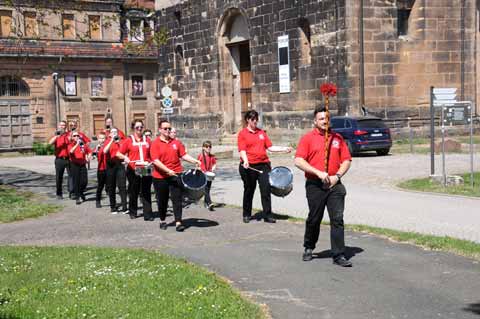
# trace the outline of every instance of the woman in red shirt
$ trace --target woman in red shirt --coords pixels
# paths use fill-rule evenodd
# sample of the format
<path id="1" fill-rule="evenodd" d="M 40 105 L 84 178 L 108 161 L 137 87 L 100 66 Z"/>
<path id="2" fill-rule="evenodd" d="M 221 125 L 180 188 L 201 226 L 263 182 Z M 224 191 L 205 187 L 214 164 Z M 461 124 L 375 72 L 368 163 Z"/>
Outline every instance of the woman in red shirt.
<path id="1" fill-rule="evenodd" d="M 289 147 L 285 147 L 278 150 L 272 147 L 272 143 L 266 133 L 257 127 L 258 119 L 258 114 L 254 109 L 246 112 L 244 118 L 247 126 L 238 133 L 238 149 L 241 159 L 239 170 L 244 185 L 243 206 L 243 222 L 248 224 L 251 218 L 252 203 L 257 181 L 259 185 L 260 189 L 264 221 L 270 223 L 274 223 L 277 221 L 272 217 L 271 206 L 271 197 L 269 179 L 268 174 L 271 169 L 270 161 L 266 151 L 284 153 L 290 153 L 292 149 Z"/>
<path id="2" fill-rule="evenodd" d="M 211 141 L 205 141 L 202 146 L 202 153 L 198 155 L 198 159 L 201 163 L 201 170 L 205 173 L 209 172 L 214 173 L 216 166 L 216 159 L 215 155 L 211 153 L 212 145 Z M 205 203 L 205 207 L 209 209 L 210 211 L 214 211 L 214 207 L 211 198 L 210 193 L 212 182 L 211 180 L 208 180 L 205 189 L 205 198 L 204 196 Z"/>
<path id="3" fill-rule="evenodd" d="M 88 146 L 88 145 L 80 136 L 79 132 L 74 131 L 72 134 L 72 140 L 68 147 L 68 149 L 70 160 L 70 171 L 72 175 L 73 188 L 74 196 L 77 205 L 81 204 L 82 200 L 85 201 L 85 197 L 84 192 L 88 183 L 88 176 L 87 172 L 86 163 L 90 161 L 91 157 L 92 150 Z"/>
<path id="4" fill-rule="evenodd" d="M 154 219 L 152 212 L 151 201 L 151 192 L 152 176 L 145 173 L 150 166 L 150 147 L 151 141 L 143 135 L 144 123 L 140 120 L 135 120 L 131 126 L 134 133 L 127 138 L 121 145 L 119 150 L 115 156 L 128 164 L 126 173 L 129 184 L 128 186 L 129 202 L 129 214 L 131 219 L 137 218 L 138 200 L 140 189 L 142 193 L 143 215 L 145 221 L 153 221 Z"/>
<path id="5" fill-rule="evenodd" d="M 116 155 L 120 149 L 121 143 L 126 139 L 121 137 L 120 133 L 116 128 L 112 128 L 109 135 L 104 151 L 107 155 L 107 184 L 109 192 L 109 197 L 111 212 L 113 214 L 120 212 L 124 214 L 128 213 L 127 203 L 126 174 L 125 167 L 121 160 Z M 121 201 L 121 208 L 117 209 L 116 200 L 116 189 L 118 188 Z"/>

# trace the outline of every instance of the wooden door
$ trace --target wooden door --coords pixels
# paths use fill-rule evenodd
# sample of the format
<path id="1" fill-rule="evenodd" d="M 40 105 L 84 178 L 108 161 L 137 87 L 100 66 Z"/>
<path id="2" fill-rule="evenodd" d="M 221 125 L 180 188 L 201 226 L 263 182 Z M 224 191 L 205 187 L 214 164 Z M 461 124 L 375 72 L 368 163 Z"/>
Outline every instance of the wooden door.
<path id="1" fill-rule="evenodd" d="M 96 137 L 98 133 L 103 132 L 104 129 L 105 117 L 103 114 L 94 114 L 93 117 L 93 122 L 94 134 Z"/>
<path id="2" fill-rule="evenodd" d="M 249 43 L 247 42 L 239 45 L 240 65 L 240 85 L 241 105 L 241 109 L 242 119 L 246 111 L 252 108 L 252 79 L 251 64 L 249 47 Z"/>

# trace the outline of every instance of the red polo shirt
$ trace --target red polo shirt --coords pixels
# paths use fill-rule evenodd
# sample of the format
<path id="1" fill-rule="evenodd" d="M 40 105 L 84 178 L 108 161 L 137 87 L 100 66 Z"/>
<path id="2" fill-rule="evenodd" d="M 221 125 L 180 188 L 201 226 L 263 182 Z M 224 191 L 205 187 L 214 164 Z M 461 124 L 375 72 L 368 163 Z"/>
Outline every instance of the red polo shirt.
<path id="1" fill-rule="evenodd" d="M 111 145 L 109 150 L 107 154 L 107 163 L 111 165 L 122 162 L 123 161 L 116 157 L 117 152 L 120 150 L 120 147 L 124 140 L 125 139 L 121 139 L 117 142 L 114 141 Z M 105 141 L 105 145 L 106 144 L 110 143 L 111 138 L 107 138 L 107 140 Z"/>
<path id="2" fill-rule="evenodd" d="M 251 132 L 248 128 L 243 128 L 238 134 L 238 151 L 246 151 L 247 158 L 249 162 L 249 164 L 268 163 L 270 162 L 266 151 L 272 144 L 272 143 L 266 133 L 262 130 L 257 128 L 255 132 Z"/>
<path id="3" fill-rule="evenodd" d="M 201 166 L 200 167 L 203 173 L 204 172 L 212 171 L 212 167 L 216 164 L 216 157 L 205 152 L 202 152 L 198 157 L 197 159 L 201 162 Z"/>
<path id="4" fill-rule="evenodd" d="M 131 169 L 135 169 L 135 165 L 134 161 L 141 161 L 140 150 L 140 146 L 143 153 L 143 162 L 151 162 L 150 151 L 150 145 L 151 143 L 149 138 L 145 138 L 145 143 L 143 138 L 137 139 L 132 135 L 127 138 L 121 143 L 119 151 L 122 154 L 126 155 L 131 161 L 127 166 Z M 135 143 L 134 141 L 135 138 Z"/>
<path id="5" fill-rule="evenodd" d="M 55 155 L 56 157 L 67 158 L 69 157 L 68 147 L 69 143 L 67 132 L 57 137 L 54 143 Z"/>
<path id="6" fill-rule="evenodd" d="M 324 134 L 316 128 L 303 136 L 299 141 L 295 157 L 299 157 L 304 159 L 312 166 L 324 172 L 325 170 L 325 141 Z M 330 176 L 335 175 L 343 162 L 352 159 L 351 155 L 346 144 L 341 135 L 334 133 L 329 134 L 330 149 L 329 153 L 328 172 Z M 305 177 L 308 179 L 319 179 L 316 175 L 305 173 Z"/>
<path id="7" fill-rule="evenodd" d="M 77 144 L 75 142 L 68 144 L 68 150 L 70 157 L 70 161 L 78 165 L 85 165 L 87 161 L 86 157 L 87 155 L 92 153 L 92 150 L 87 146 L 89 145 L 85 143 L 83 146 L 79 146 L 75 149 L 73 153 L 70 153 L 71 149 Z"/>
<path id="8" fill-rule="evenodd" d="M 99 171 L 104 171 L 106 170 L 107 160 L 107 153 L 104 152 L 104 149 L 106 145 L 105 142 L 99 149 L 97 153 L 98 168 L 96 169 Z"/>
<path id="9" fill-rule="evenodd" d="M 176 173 L 181 173 L 183 170 L 180 159 L 187 153 L 184 146 L 178 139 L 165 141 L 160 138 L 160 137 L 155 139 L 152 143 L 151 150 L 151 155 L 152 161 L 157 159 L 161 162 L 168 168 L 172 170 Z M 165 172 L 161 170 L 154 166 L 153 177 L 159 179 L 164 179 L 169 177 Z"/>

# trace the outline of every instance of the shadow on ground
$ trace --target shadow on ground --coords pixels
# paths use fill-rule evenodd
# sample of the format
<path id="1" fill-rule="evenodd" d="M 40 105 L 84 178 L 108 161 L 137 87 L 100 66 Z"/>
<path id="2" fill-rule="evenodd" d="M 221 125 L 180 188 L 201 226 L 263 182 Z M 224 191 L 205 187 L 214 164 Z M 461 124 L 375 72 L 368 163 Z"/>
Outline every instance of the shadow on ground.
<path id="1" fill-rule="evenodd" d="M 359 247 L 351 247 L 347 246 L 344 254 L 347 259 L 350 259 L 356 255 L 361 253 L 365 250 Z M 313 253 L 313 258 L 317 259 L 333 258 L 333 254 L 331 250 L 325 250 L 318 253 Z"/>
<path id="2" fill-rule="evenodd" d="M 480 302 L 476 303 L 474 303 L 467 305 L 468 306 L 464 308 L 465 311 L 470 312 L 475 314 L 480 315 Z"/>

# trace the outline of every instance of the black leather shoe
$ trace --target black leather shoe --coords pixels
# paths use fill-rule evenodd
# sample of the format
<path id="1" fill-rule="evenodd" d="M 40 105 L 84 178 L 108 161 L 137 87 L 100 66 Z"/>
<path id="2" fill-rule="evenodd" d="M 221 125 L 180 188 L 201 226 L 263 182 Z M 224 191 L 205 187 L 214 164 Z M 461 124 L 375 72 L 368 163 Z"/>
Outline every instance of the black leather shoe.
<path id="1" fill-rule="evenodd" d="M 100 201 L 96 201 L 96 208 L 101 208 L 101 202 Z"/>
<path id="2" fill-rule="evenodd" d="M 211 204 L 208 206 L 208 210 L 211 211 L 215 211 L 213 204 Z"/>
<path id="3" fill-rule="evenodd" d="M 176 231 L 179 232 L 183 232 L 185 230 L 185 226 L 182 224 L 180 224 L 176 226 Z"/>
<path id="4" fill-rule="evenodd" d="M 165 230 L 167 229 L 167 223 L 165 222 L 160 222 L 160 227 L 159 225 L 160 229 Z"/>
<path id="5" fill-rule="evenodd" d="M 351 262 L 349 261 L 342 255 L 334 259 L 333 262 L 335 264 L 342 267 L 351 267 L 353 266 Z"/>
<path id="6" fill-rule="evenodd" d="M 303 261 L 311 261 L 313 258 L 313 250 L 308 248 L 306 248 L 304 252 L 302 257 Z"/>
<path id="7" fill-rule="evenodd" d="M 130 219 L 136 219 L 137 217 L 137 215 L 132 213 L 129 213 Z"/>
<path id="8" fill-rule="evenodd" d="M 83 201 L 86 201 L 86 198 L 84 194 L 81 194 L 80 196 Z"/>
<path id="9" fill-rule="evenodd" d="M 266 217 L 265 219 L 264 217 L 264 222 L 269 223 L 276 223 L 276 220 L 274 218 L 270 217 Z"/>
<path id="10" fill-rule="evenodd" d="M 82 202 L 80 198 L 77 198 L 76 201 L 76 205 L 80 205 Z"/>
<path id="11" fill-rule="evenodd" d="M 144 217 L 144 220 L 147 221 L 154 221 L 154 217 Z"/>
<path id="12" fill-rule="evenodd" d="M 243 219 L 244 224 L 245 223 L 249 223 L 251 218 L 250 216 L 244 216 Z"/>

